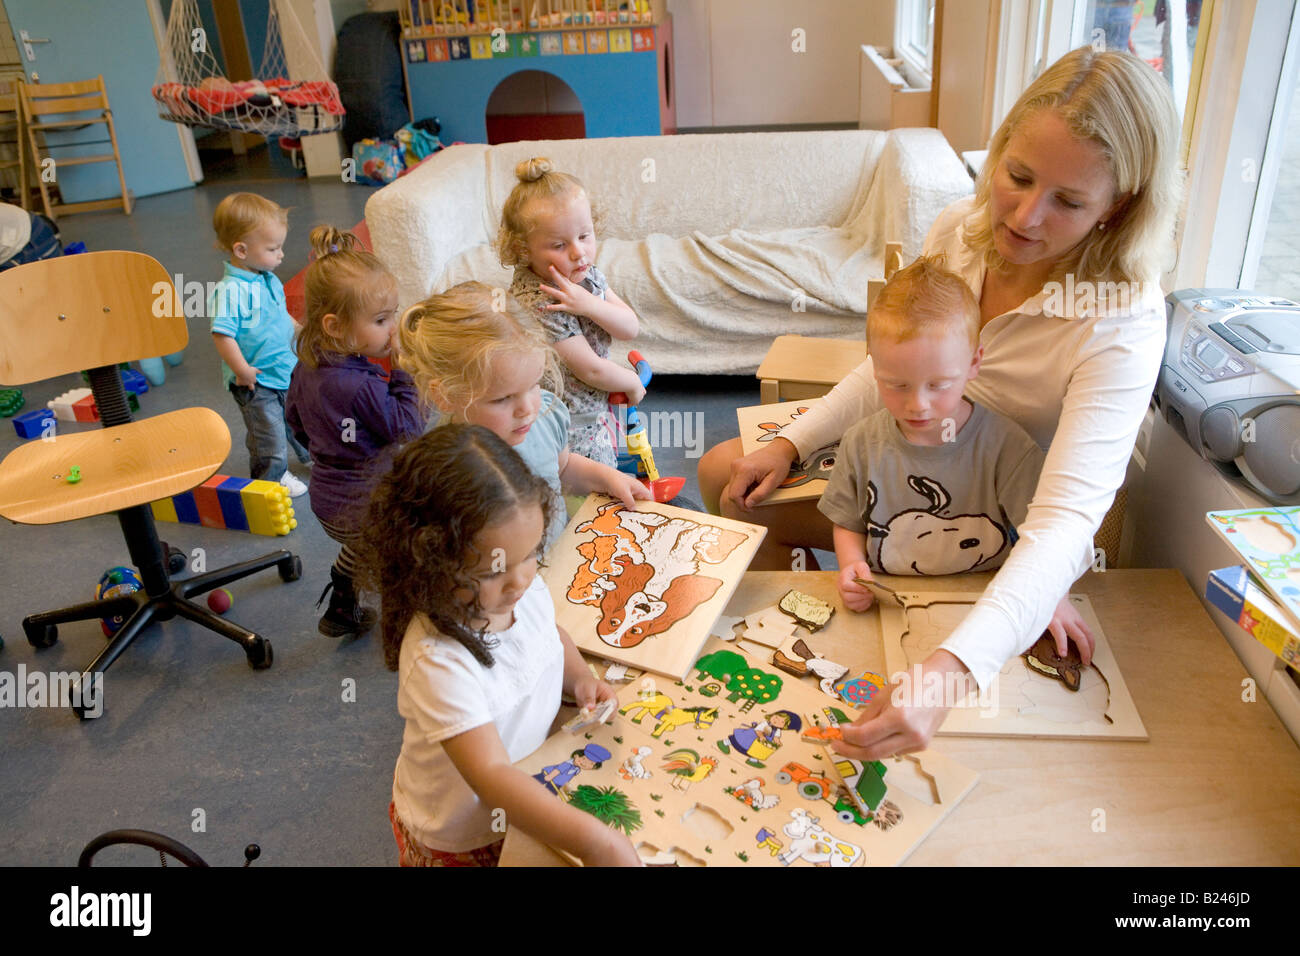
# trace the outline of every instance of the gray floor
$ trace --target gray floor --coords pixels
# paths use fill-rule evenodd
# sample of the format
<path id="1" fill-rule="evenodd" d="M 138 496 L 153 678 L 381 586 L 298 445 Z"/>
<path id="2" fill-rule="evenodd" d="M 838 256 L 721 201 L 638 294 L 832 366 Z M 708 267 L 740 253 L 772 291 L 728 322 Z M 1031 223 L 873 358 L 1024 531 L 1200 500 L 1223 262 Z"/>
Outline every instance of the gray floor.
<path id="1" fill-rule="evenodd" d="M 395 863 L 396 855 L 386 810 L 402 725 L 395 708 L 396 677 L 385 670 L 375 636 L 340 644 L 317 634 L 315 605 L 336 552 L 301 498 L 298 529 L 280 540 L 195 526 L 159 524 L 160 536 L 187 551 L 203 549 L 209 570 L 287 545 L 304 559 L 303 579 L 284 585 L 273 571 L 231 586 L 236 600 L 229 616 L 272 640 L 275 664 L 267 671 L 252 672 L 239 648 L 224 639 L 179 620 L 151 628 L 106 672 L 104 716 L 84 723 L 60 707 L 0 709 L 0 864 L 72 865 L 88 839 L 113 828 L 158 830 L 189 844 L 212 864 L 238 865 L 244 845 L 256 841 L 263 849 L 262 865 Z M 360 219 L 370 190 L 352 184 L 260 177 L 249 185 L 231 181 L 140 200 L 131 217 L 111 213 L 70 216 L 62 220 L 64 242 L 83 240 L 91 250 L 128 249 L 151 253 L 184 282 L 219 278 L 222 256 L 212 245 L 211 212 L 221 197 L 237 188 L 251 188 L 292 209 L 282 278 L 287 280 L 305 261 L 309 226 L 323 221 L 349 227 Z M 115 519 L 111 516 L 46 527 L 2 525 L 0 548 L 10 555 L 9 573 L 0 578 L 0 673 L 78 671 L 105 642 L 97 621 L 62 626 L 56 646 L 38 652 L 25 641 L 20 621 L 27 614 L 89 599 L 103 569 L 129 560 Z M 191 342 L 182 365 L 168 371 L 167 383 L 142 397 L 143 416 L 195 404 L 213 407 L 225 417 L 235 445 L 224 472 L 247 475 L 242 423 L 232 401 L 221 391 L 218 362 L 203 319 L 190 319 Z M 758 388 L 751 377 L 706 380 L 682 377 L 653 382 L 645 408 L 686 413 L 703 426 L 702 448 L 735 434 L 737 405 L 758 403 Z M 662 473 L 688 476 L 685 495 L 699 501 L 690 449 L 658 448 L 655 454 Z M 69 376 L 25 388 L 28 410 L 81 383 Z M 19 444 L 10 426 L 0 426 L 0 456 Z M 121 851 L 112 860 L 148 863 L 150 856 Z M 344 683 L 355 681 L 355 702 L 344 702 Z"/>

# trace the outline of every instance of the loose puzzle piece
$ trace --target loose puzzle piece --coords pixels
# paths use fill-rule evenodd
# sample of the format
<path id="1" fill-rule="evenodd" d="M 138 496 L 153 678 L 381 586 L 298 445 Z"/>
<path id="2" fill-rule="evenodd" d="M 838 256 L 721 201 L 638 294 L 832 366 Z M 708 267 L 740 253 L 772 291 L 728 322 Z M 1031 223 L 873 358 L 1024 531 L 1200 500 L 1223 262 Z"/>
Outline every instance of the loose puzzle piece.
<path id="1" fill-rule="evenodd" d="M 614 683 L 627 681 L 633 679 L 633 674 L 626 665 L 609 662 L 605 662 L 607 666 L 604 673 L 604 679 L 609 682 Z"/>
<path id="2" fill-rule="evenodd" d="M 792 589 L 780 600 L 778 608 L 810 631 L 814 633 L 828 623 L 835 611 L 835 607 L 808 594 Z"/>
<path id="3" fill-rule="evenodd" d="M 587 745 L 579 749 L 571 735 L 557 734 L 519 766 L 561 798 L 627 834 L 641 856 L 662 865 L 875 866 L 899 863 L 973 786 L 976 774 L 935 753 L 917 754 L 917 768 L 943 782 L 941 803 L 918 800 L 905 790 L 888 788 L 887 762 L 863 764 L 799 739 L 803 731 L 820 729 L 828 735 L 855 716 L 851 708 L 829 704 L 811 684 L 770 673 L 731 645 L 713 639 L 682 681 L 644 679 L 642 685 L 623 689 L 618 710 L 609 724 L 589 727 Z"/>
<path id="4" fill-rule="evenodd" d="M 710 632 L 710 637 L 714 637 L 727 642 L 734 641 L 736 637 L 735 626 L 743 621 L 744 617 L 721 615 L 715 622 Z"/>
<path id="5" fill-rule="evenodd" d="M 821 657 L 801 638 L 794 637 L 787 640 L 773 655 L 772 663 L 783 670 L 800 677 L 812 674 L 820 678 L 820 686 L 824 693 L 835 697 L 834 684 L 847 674 L 848 667 Z"/>
<path id="6" fill-rule="evenodd" d="M 775 629 L 788 624 L 788 618 L 774 605 L 750 613 L 743 618 L 747 632 L 770 624 Z"/>
<path id="7" fill-rule="evenodd" d="M 1072 642 L 1068 646 L 1068 653 L 1063 657 L 1058 653 L 1055 640 L 1049 632 L 1045 632 L 1023 656 L 1027 666 L 1033 670 L 1059 680 L 1068 690 L 1077 692 L 1080 688 L 1082 663 L 1077 647 Z"/>
<path id="8" fill-rule="evenodd" d="M 870 703 L 888 687 L 888 680 L 883 675 L 869 671 L 864 671 L 856 677 L 837 680 L 832 685 L 832 693 L 851 705 L 861 707 Z"/>
<path id="9" fill-rule="evenodd" d="M 563 729 L 570 733 L 575 733 L 593 725 L 606 723 L 617 707 L 617 700 L 607 700 L 602 703 L 592 707 L 584 708 L 574 717 L 562 725 Z"/>
<path id="10" fill-rule="evenodd" d="M 904 606 L 904 602 L 897 591 L 885 584 L 855 576 L 854 581 L 861 586 L 866 587 L 873 595 L 877 601 L 881 601 L 891 605 Z"/>

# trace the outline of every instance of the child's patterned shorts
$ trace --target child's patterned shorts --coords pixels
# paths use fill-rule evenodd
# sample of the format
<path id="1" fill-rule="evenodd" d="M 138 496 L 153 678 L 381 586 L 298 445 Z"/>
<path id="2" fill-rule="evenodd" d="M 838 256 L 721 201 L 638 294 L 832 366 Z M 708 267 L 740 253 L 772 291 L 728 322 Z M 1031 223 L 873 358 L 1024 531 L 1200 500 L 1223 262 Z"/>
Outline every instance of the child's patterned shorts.
<path id="1" fill-rule="evenodd" d="M 413 837 L 396 814 L 394 802 L 390 802 L 389 815 L 399 852 L 399 865 L 405 867 L 498 867 L 503 840 L 465 852 L 453 853 L 436 850 L 425 845 Z"/>

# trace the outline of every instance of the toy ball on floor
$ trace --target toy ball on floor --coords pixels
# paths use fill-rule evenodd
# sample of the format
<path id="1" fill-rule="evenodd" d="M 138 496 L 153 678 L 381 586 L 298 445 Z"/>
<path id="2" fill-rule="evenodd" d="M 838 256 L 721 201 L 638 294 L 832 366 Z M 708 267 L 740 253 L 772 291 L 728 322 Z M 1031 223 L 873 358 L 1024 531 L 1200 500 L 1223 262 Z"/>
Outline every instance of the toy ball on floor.
<path id="1" fill-rule="evenodd" d="M 207 606 L 214 612 L 218 614 L 223 614 L 229 610 L 233 603 L 233 596 L 229 590 L 224 588 L 209 592 L 207 599 Z"/>
<path id="2" fill-rule="evenodd" d="M 133 568 L 122 566 L 117 566 L 106 570 L 100 578 L 94 592 L 95 601 L 126 595 L 142 589 L 143 583 Z M 106 636 L 112 637 L 125 621 L 125 616 L 118 615 L 101 619 L 101 626 Z"/>

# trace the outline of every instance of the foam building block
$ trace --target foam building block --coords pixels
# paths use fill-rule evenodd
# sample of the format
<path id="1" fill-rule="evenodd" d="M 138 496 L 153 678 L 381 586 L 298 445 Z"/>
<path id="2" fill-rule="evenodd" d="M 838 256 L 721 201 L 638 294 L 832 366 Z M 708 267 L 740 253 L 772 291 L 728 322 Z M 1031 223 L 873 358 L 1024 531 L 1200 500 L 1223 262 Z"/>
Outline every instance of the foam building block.
<path id="1" fill-rule="evenodd" d="M 48 434 L 55 435 L 56 419 L 53 413 L 48 409 L 38 409 L 13 417 L 13 424 L 19 437 L 25 439 L 40 438 L 48 429 Z"/>
<path id="2" fill-rule="evenodd" d="M 151 506 L 156 520 L 203 525 L 207 527 L 246 531 L 269 536 L 287 535 L 297 525 L 287 488 L 275 482 L 219 475 L 215 475 L 207 481 L 190 491 L 153 502 Z"/>

